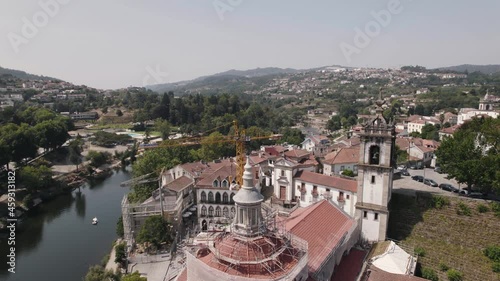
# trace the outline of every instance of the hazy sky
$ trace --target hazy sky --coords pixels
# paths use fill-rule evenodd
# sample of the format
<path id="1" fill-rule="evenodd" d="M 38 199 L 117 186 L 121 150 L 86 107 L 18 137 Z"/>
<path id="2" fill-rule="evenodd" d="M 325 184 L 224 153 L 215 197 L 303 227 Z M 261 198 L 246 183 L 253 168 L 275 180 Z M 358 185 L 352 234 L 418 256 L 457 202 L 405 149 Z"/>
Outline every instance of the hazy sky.
<path id="1" fill-rule="evenodd" d="M 247 69 L 270 66 L 300 68 L 308 68 L 334 64 L 351 66 L 394 67 L 417 64 L 432 67 L 462 64 L 500 64 L 500 0 L 473 1 L 467 0 L 399 0 L 399 6 L 392 0 L 337 1 L 333 0 L 302 1 L 294 0 L 269 1 L 259 0 L 209 0 L 205 1 L 125 0 L 117 1 L 73 0 L 10 1 L 1 0 L 0 5 L 0 66 L 58 78 L 71 82 L 105 89 L 183 80 L 233 69 Z M 359 39 L 355 43 L 356 29 L 368 31 L 369 42 Z M 377 21 L 372 13 L 381 11 L 380 15 L 390 15 L 390 20 L 383 16 Z M 45 11 L 39 3 L 52 3 Z"/>

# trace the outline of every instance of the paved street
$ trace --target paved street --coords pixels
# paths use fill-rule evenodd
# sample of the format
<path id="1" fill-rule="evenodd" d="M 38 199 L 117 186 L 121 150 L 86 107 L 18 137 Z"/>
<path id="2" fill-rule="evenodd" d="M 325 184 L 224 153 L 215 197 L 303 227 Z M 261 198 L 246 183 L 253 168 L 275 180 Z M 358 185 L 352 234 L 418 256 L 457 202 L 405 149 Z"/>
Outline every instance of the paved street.
<path id="1" fill-rule="evenodd" d="M 458 194 L 447 191 L 442 190 L 437 187 L 433 187 L 426 185 L 421 182 L 418 182 L 411 179 L 411 176 L 420 175 L 426 178 L 434 180 L 438 184 L 444 183 L 448 183 L 452 185 L 457 188 L 460 188 L 459 184 L 453 179 L 449 180 L 445 178 L 448 175 L 444 174 L 440 174 L 436 172 L 430 168 L 423 170 L 416 170 L 408 169 L 410 176 L 404 176 L 400 179 L 393 181 L 393 186 L 394 192 L 410 194 L 413 194 L 417 191 L 423 191 L 440 194 L 452 196 L 458 196 Z"/>

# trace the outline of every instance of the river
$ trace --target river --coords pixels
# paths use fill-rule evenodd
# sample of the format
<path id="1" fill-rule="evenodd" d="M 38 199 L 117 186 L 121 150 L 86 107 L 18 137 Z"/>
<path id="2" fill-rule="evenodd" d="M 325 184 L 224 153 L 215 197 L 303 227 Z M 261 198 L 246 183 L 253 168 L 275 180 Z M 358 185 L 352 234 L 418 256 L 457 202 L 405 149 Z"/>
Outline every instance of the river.
<path id="1" fill-rule="evenodd" d="M 6 263 L 7 244 L 5 239 L 0 240 L 0 252 L 2 256 L 0 267 L 0 280 L 11 281 L 37 281 L 41 280 L 60 281 L 81 281 L 91 265 L 100 264 L 102 258 L 110 252 L 113 241 L 117 238 L 116 231 L 116 223 L 121 214 L 121 202 L 123 195 L 129 191 L 129 187 L 120 187 L 121 182 L 128 180 L 131 176 L 128 171 L 118 171 L 105 180 L 92 184 L 88 184 L 81 188 L 81 193 L 77 189 L 70 194 L 62 195 L 42 205 L 32 214 L 26 217 L 22 223 L 21 230 L 16 232 L 16 273 L 12 274 L 7 271 L 8 267 Z M 94 227 L 91 223 L 93 217 L 97 217 L 100 222 Z"/>

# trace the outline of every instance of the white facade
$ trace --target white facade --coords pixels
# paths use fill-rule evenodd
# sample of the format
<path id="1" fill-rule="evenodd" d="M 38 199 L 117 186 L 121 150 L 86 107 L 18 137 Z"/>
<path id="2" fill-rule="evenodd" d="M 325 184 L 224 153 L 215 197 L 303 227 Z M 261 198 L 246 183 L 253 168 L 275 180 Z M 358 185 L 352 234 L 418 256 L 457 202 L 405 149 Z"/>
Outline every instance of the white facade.
<path id="1" fill-rule="evenodd" d="M 322 185 L 306 182 L 302 180 L 295 180 L 296 189 L 296 193 L 300 198 L 300 207 L 306 207 L 319 201 L 325 199 L 330 201 L 337 205 L 340 209 L 344 211 L 352 217 L 356 216 L 355 215 L 355 205 L 357 201 L 357 194 L 353 192 L 346 191 Z"/>
<path id="2" fill-rule="evenodd" d="M 419 120 L 420 121 L 414 122 L 410 122 L 408 123 L 408 127 L 407 132 L 408 130 L 408 134 L 410 134 L 414 132 L 422 133 L 422 128 L 426 125 L 425 122 L 423 122 Z"/>
<path id="3" fill-rule="evenodd" d="M 460 125 L 478 115 L 485 115 L 489 116 L 493 118 L 497 118 L 499 115 L 499 113 L 495 111 L 477 110 L 461 110 L 458 116 L 458 119 L 457 124 Z"/>
<path id="4" fill-rule="evenodd" d="M 333 164 L 329 164 L 325 163 L 323 166 L 323 174 L 328 176 L 341 175 L 344 170 L 350 170 L 354 172 L 354 174 L 357 174 L 358 168 L 358 164 L 356 161 L 355 163 L 351 163 Z"/>
<path id="5" fill-rule="evenodd" d="M 379 107 L 377 110 L 377 117 L 368 123 L 361 134 L 360 155 L 358 170 L 358 190 L 356 208 L 356 216 L 361 226 L 362 240 L 373 242 L 384 241 L 386 238 L 389 211 L 387 206 L 391 198 L 392 187 L 393 161 L 392 157 L 395 133 L 394 126 L 386 123 L 382 116 L 382 108 L 379 100 Z"/>

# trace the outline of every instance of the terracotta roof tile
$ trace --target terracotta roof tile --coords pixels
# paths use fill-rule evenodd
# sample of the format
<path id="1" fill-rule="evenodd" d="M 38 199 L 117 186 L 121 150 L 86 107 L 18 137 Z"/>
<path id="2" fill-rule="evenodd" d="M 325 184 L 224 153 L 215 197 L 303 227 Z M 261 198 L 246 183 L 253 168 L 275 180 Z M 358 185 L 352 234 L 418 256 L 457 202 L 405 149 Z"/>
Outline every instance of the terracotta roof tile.
<path id="1" fill-rule="evenodd" d="M 285 152 L 284 154 L 286 157 L 299 158 L 309 157 L 310 153 L 309 151 L 300 149 L 296 149 Z"/>
<path id="2" fill-rule="evenodd" d="M 194 182 L 192 179 L 186 176 L 182 176 L 180 177 L 165 185 L 164 184 L 164 188 L 166 188 L 170 190 L 178 192 L 181 191 L 187 187 Z"/>
<path id="3" fill-rule="evenodd" d="M 305 208 L 300 208 L 291 213 L 289 217 L 285 219 L 285 226 L 288 231 L 302 239 L 308 241 L 308 267 L 310 272 L 314 272 L 319 269 L 322 263 L 335 248 L 342 238 L 351 228 L 355 223 L 355 221 L 331 203 L 325 200 L 324 200 Z"/>
<path id="4" fill-rule="evenodd" d="M 182 271 L 175 280 L 176 281 L 187 281 L 187 268 L 184 268 Z"/>
<path id="5" fill-rule="evenodd" d="M 340 164 L 351 163 L 355 163 L 359 162 L 360 152 L 359 148 L 355 147 L 353 148 L 343 148 L 338 151 L 333 158 L 330 158 L 324 161 L 324 163 L 329 164 Z"/>
<path id="6" fill-rule="evenodd" d="M 325 175 L 307 171 L 298 171 L 294 177 L 296 179 L 311 183 L 325 186 L 355 193 L 357 192 L 357 181 L 353 179 L 349 179 L 341 177 Z"/>

